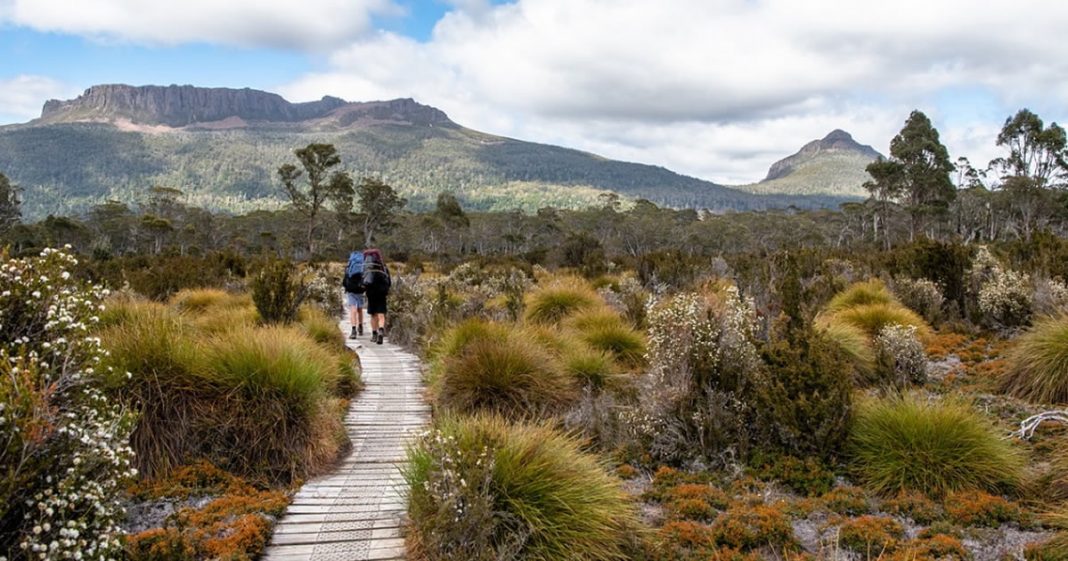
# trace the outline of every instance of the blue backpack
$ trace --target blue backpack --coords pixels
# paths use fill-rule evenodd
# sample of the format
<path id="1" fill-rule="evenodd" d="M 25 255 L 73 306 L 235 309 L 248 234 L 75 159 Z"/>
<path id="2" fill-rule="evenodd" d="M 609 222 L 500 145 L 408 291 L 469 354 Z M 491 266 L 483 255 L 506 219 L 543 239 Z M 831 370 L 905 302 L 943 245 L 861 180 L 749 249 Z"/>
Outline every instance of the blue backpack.
<path id="1" fill-rule="evenodd" d="M 364 256 L 362 251 L 355 251 L 350 254 L 342 284 L 346 292 L 360 294 L 366 290 L 363 282 L 364 262 Z"/>

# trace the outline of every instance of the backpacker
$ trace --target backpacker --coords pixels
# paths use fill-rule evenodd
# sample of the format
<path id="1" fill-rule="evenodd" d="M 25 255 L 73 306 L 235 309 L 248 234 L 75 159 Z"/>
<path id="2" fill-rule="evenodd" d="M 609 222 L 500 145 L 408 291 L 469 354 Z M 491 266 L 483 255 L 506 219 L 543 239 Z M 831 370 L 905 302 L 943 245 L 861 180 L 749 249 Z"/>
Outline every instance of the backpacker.
<path id="1" fill-rule="evenodd" d="M 369 252 L 365 255 L 365 265 L 363 278 L 366 289 L 375 293 L 387 294 L 391 285 L 391 280 L 387 269 L 379 254 L 375 251 Z"/>
<path id="2" fill-rule="evenodd" d="M 361 294 L 365 292 L 364 277 L 365 259 L 362 251 L 352 251 L 350 255 L 343 280 L 342 284 L 346 292 L 357 294 Z"/>

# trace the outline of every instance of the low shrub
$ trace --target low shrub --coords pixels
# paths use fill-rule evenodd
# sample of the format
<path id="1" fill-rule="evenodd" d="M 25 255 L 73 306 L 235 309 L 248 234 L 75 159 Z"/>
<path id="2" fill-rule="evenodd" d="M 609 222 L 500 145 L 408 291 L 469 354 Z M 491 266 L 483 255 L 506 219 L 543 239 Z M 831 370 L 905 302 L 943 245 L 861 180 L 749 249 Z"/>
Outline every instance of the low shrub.
<path id="1" fill-rule="evenodd" d="M 509 334 L 503 340 L 477 339 L 466 344 L 458 354 L 444 357 L 441 375 L 434 381 L 433 396 L 443 408 L 458 413 L 493 412 L 514 417 L 540 416 L 558 411 L 576 398 L 576 380 L 570 377 L 551 355 L 538 345 L 516 334 Z"/>
<path id="2" fill-rule="evenodd" d="M 929 536 L 916 538 L 905 543 L 895 552 L 888 557 L 888 561 L 967 561 L 972 559 L 972 555 L 964 546 L 959 538 L 951 535 L 937 533 Z"/>
<path id="3" fill-rule="evenodd" d="M 625 558 L 624 549 L 636 522 L 634 506 L 621 489 L 619 481 L 607 473 L 596 458 L 581 451 L 581 443 L 544 425 L 510 424 L 498 417 L 481 416 L 464 418 L 439 417 L 433 430 L 411 448 L 405 475 L 409 488 L 410 544 L 415 554 L 430 560 L 493 560 L 505 558 L 546 560 L 615 560 Z"/>
<path id="4" fill-rule="evenodd" d="M 875 559 L 896 549 L 900 541 L 904 536 L 904 529 L 898 522 L 889 517 L 866 515 L 844 521 L 839 528 L 839 542 L 844 548 L 863 554 L 865 559 Z"/>
<path id="5" fill-rule="evenodd" d="M 761 504 L 752 506 L 739 504 L 732 507 L 718 517 L 712 525 L 712 531 L 716 544 L 745 550 L 768 547 L 778 550 L 795 548 L 797 544 L 790 521 L 782 511 L 775 507 Z"/>
<path id="6" fill-rule="evenodd" d="M 252 299 L 261 318 L 266 323 L 290 323 L 296 319 L 300 307 L 308 292 L 308 287 L 300 277 L 300 273 L 291 262 L 283 260 L 269 260 L 250 281 Z"/>
<path id="7" fill-rule="evenodd" d="M 913 384 L 922 385 L 927 381 L 927 358 L 923 345 L 916 336 L 917 330 L 912 326 L 888 325 L 881 330 L 874 340 L 877 358 L 875 379 L 882 384 L 903 388 Z"/>
<path id="8" fill-rule="evenodd" d="M 847 485 L 834 488 L 820 497 L 819 502 L 822 506 L 831 512 L 843 515 L 854 516 L 868 513 L 873 509 L 868 497 L 862 488 Z"/>
<path id="9" fill-rule="evenodd" d="M 914 395 L 867 400 L 859 409 L 849 440 L 849 451 L 854 472 L 870 489 L 883 494 L 894 494 L 904 490 L 913 490 L 936 495 L 958 490 L 977 489 L 995 490 L 1013 486 L 1019 481 L 1022 465 L 1021 456 L 1008 441 L 1001 439 L 989 422 L 963 403 L 926 401 Z"/>
<path id="10" fill-rule="evenodd" d="M 898 304 L 898 301 L 882 281 L 877 279 L 854 283 L 845 290 L 834 296 L 824 309 L 831 314 L 860 306 L 865 306 L 877 304 Z"/>
<path id="11" fill-rule="evenodd" d="M 796 492 L 807 496 L 818 495 L 828 492 L 833 486 L 835 482 L 835 476 L 824 463 L 812 456 L 808 456 L 803 459 L 789 455 L 775 455 L 762 461 L 755 461 L 756 468 L 754 470 L 756 476 L 763 480 L 770 481 L 776 481 Z"/>
<path id="12" fill-rule="evenodd" d="M 1007 354 L 1009 367 L 1000 384 L 1002 390 L 1020 398 L 1039 403 L 1068 403 L 1068 316 L 1040 320 L 1026 333 L 1018 337 Z"/>
<path id="13" fill-rule="evenodd" d="M 944 514 L 939 504 L 922 493 L 914 491 L 904 491 L 884 500 L 881 506 L 882 510 L 890 514 L 909 518 L 918 524 L 927 525 L 941 518 Z"/>
<path id="14" fill-rule="evenodd" d="M 964 526 L 971 526 L 998 527 L 1004 523 L 1021 521 L 1022 512 L 1018 506 L 1001 497 L 975 490 L 953 492 L 946 496 L 944 503 L 945 511 L 951 521 Z"/>
<path id="15" fill-rule="evenodd" d="M 601 298 L 585 281 L 575 280 L 557 282 L 537 289 L 527 295 L 525 306 L 525 319 L 529 322 L 539 324 L 557 324 L 571 315 L 603 305 Z"/>
<path id="16" fill-rule="evenodd" d="M 976 301 L 981 322 L 992 327 L 1013 327 L 1025 325 L 1029 322 L 1032 314 L 1034 293 L 1029 275 L 1006 268 L 994 257 L 986 247 L 979 247 L 969 274 L 969 278 Z"/>
<path id="17" fill-rule="evenodd" d="M 921 315 L 928 323 L 935 324 L 942 318 L 942 310 L 945 300 L 939 287 L 936 283 L 926 279 L 898 278 L 894 283 L 894 293 L 904 305 Z"/>

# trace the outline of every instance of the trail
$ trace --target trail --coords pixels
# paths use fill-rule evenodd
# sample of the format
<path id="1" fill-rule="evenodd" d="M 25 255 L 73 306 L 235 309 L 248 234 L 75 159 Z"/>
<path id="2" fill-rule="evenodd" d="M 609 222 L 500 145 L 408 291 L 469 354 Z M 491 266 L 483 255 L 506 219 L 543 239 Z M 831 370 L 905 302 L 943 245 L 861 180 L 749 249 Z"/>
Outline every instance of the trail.
<path id="1" fill-rule="evenodd" d="M 430 408 L 424 401 L 419 361 L 415 356 L 388 342 L 377 346 L 365 335 L 347 344 L 359 354 L 364 389 L 352 403 L 345 419 L 345 426 L 354 448 L 333 473 L 307 482 L 301 489 L 277 526 L 272 541 L 263 558 L 267 561 L 402 560 L 406 558 L 401 526 L 405 512 L 404 481 L 401 472 L 405 459 L 405 446 L 428 424 Z M 347 337 L 350 325 L 345 320 L 339 325 Z"/>

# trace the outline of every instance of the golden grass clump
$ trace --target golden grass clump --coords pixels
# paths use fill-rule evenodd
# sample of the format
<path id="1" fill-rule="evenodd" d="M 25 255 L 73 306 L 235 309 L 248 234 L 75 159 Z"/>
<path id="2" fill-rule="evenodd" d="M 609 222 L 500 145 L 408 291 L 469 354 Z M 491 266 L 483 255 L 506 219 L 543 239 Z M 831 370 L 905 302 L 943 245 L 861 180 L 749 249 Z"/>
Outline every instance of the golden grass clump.
<path id="1" fill-rule="evenodd" d="M 874 375 L 876 363 L 875 353 L 868 337 L 863 330 L 849 323 L 837 321 L 829 321 L 823 325 L 822 333 L 831 341 L 838 345 L 843 351 L 855 368 L 858 379 L 867 380 Z"/>
<path id="2" fill-rule="evenodd" d="M 306 305 L 302 307 L 298 315 L 299 326 L 305 334 L 313 340 L 329 349 L 340 352 L 345 352 L 346 346 L 345 336 L 341 331 L 337 321 L 329 316 L 320 308 Z"/>
<path id="3" fill-rule="evenodd" d="M 895 304 L 900 305 L 900 303 L 882 281 L 878 279 L 871 280 L 855 283 L 833 297 L 825 308 L 827 312 L 834 313 L 859 306 L 864 306 L 876 304 Z"/>
<path id="4" fill-rule="evenodd" d="M 1013 346 L 1007 354 L 1009 369 L 1003 376 L 1000 384 L 1002 391 L 1031 402 L 1060 404 L 1068 402 L 1068 316 L 1062 316 L 1040 320 L 1026 333 L 1018 337 Z"/>
<path id="5" fill-rule="evenodd" d="M 567 318 L 579 312 L 599 307 L 604 304 L 602 299 L 597 293 L 587 282 L 578 279 L 558 282 L 538 288 L 526 296 L 525 316 L 526 322 L 538 324 L 557 324 Z"/>
<path id="6" fill-rule="evenodd" d="M 176 293 L 168 300 L 168 304 L 177 310 L 184 313 L 199 314 L 214 309 L 242 307 L 251 304 L 251 300 L 246 296 L 232 294 L 223 290 L 211 288 L 202 288 L 198 289 L 185 289 Z"/>
<path id="7" fill-rule="evenodd" d="M 432 391 L 436 400 L 448 410 L 459 413 L 493 412 L 514 417 L 540 416 L 557 411 L 575 398 L 575 380 L 567 375 L 553 356 L 539 345 L 521 336 L 521 331 L 501 338 L 479 338 L 465 345 L 455 354 L 443 357 L 441 375 L 437 377 Z"/>
<path id="8" fill-rule="evenodd" d="M 646 346 L 644 336 L 626 324 L 618 314 L 606 308 L 581 313 L 568 320 L 566 325 L 575 331 L 579 339 L 595 350 L 609 353 L 622 367 L 635 368 L 643 365 Z"/>
<path id="9" fill-rule="evenodd" d="M 845 323 L 860 329 L 869 337 L 875 337 L 885 327 L 891 325 L 911 326 L 916 328 L 916 333 L 919 338 L 926 339 L 930 334 L 930 328 L 920 316 L 911 310 L 899 304 L 891 303 L 877 303 L 853 306 L 823 317 L 824 325 L 839 322 Z"/>
<path id="10" fill-rule="evenodd" d="M 890 496 L 905 491 L 917 491 L 937 496 L 956 491 L 973 489 L 995 491 L 1013 487 L 1020 481 L 1023 463 L 1022 455 L 1008 441 L 1001 438 L 994 427 L 968 405 L 953 401 L 928 401 L 913 394 L 865 401 L 859 408 L 849 439 L 848 452 L 852 459 L 852 469 L 870 490 Z"/>
<path id="11" fill-rule="evenodd" d="M 625 548 L 637 526 L 635 507 L 621 487 L 618 479 L 609 474 L 596 456 L 583 452 L 581 441 L 540 424 L 512 424 L 496 416 L 438 418 L 434 430 L 409 451 L 409 463 L 405 473 L 409 488 L 410 545 L 417 556 L 433 561 L 457 559 L 483 560 L 506 558 L 551 561 L 609 561 L 627 558 Z M 456 516 L 458 506 L 463 509 L 463 516 Z"/>

